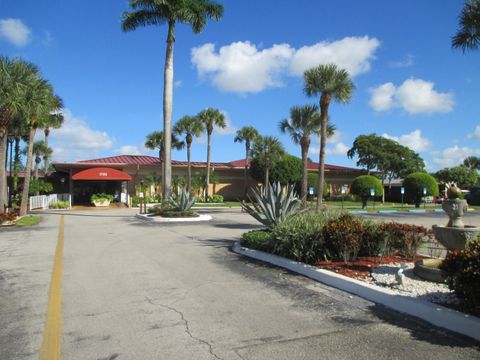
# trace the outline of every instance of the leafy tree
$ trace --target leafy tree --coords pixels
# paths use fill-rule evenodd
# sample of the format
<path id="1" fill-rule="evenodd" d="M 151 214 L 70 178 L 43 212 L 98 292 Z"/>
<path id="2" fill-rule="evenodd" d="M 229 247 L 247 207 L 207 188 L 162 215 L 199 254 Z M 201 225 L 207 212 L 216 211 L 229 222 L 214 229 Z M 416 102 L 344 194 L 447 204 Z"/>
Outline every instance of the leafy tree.
<path id="1" fill-rule="evenodd" d="M 319 105 L 320 107 L 320 141 L 319 164 L 319 181 L 318 188 L 323 189 L 325 168 L 325 150 L 327 135 L 327 124 L 329 116 L 329 107 L 332 101 L 336 101 L 342 103 L 348 103 L 352 96 L 353 91 L 355 87 L 351 78 L 346 70 L 338 68 L 333 64 L 319 66 L 305 71 L 304 76 L 305 87 L 304 89 L 307 96 L 311 97 L 320 95 Z M 317 210 L 320 209 L 322 202 L 322 196 L 317 196 Z"/>
<path id="2" fill-rule="evenodd" d="M 192 190 L 197 193 L 201 193 L 205 194 L 206 190 L 206 186 L 207 182 L 206 181 L 207 175 L 205 170 L 198 172 L 196 172 L 194 177 L 192 179 Z M 217 184 L 219 183 L 219 179 L 218 175 L 214 170 L 213 168 L 212 168 L 209 175 L 211 185 L 212 184 Z"/>
<path id="3" fill-rule="evenodd" d="M 318 174 L 314 173 L 309 173 L 307 179 L 308 188 L 313 187 L 314 189 L 314 195 L 318 196 Z M 327 182 L 324 182 L 324 186 L 323 190 L 322 195 L 324 198 L 328 196 L 329 191 L 329 187 Z"/>
<path id="4" fill-rule="evenodd" d="M 465 4 L 459 16 L 460 27 L 455 35 L 452 39 L 452 48 L 461 48 L 464 53 L 468 50 L 477 50 L 480 44 L 480 0 L 468 0 Z"/>
<path id="5" fill-rule="evenodd" d="M 299 158 L 289 154 L 283 154 L 276 160 L 270 164 L 269 171 L 269 182 L 272 183 L 278 182 L 283 186 L 291 184 L 299 184 L 302 176 L 302 162 Z M 265 175 L 264 164 L 259 159 L 254 157 L 251 163 L 250 172 L 252 176 L 256 181 L 264 183 L 265 181 Z"/>
<path id="6" fill-rule="evenodd" d="M 152 172 L 148 174 L 145 179 L 145 184 L 149 186 L 153 186 L 155 195 L 157 194 L 157 190 L 159 185 L 160 185 L 162 180 L 161 175 L 155 172 Z"/>
<path id="7" fill-rule="evenodd" d="M 199 120 L 197 117 L 189 116 L 184 116 L 175 124 L 174 129 L 174 133 L 180 136 L 180 135 L 185 134 L 185 141 L 187 145 L 187 161 L 188 165 L 187 172 L 187 191 L 191 193 L 191 183 L 192 179 L 191 166 L 191 145 L 193 141 L 193 137 L 199 137 L 204 130 L 203 124 Z"/>
<path id="8" fill-rule="evenodd" d="M 368 199 L 371 198 L 371 189 L 375 190 L 374 191 L 375 197 L 383 196 L 383 186 L 379 179 L 374 176 L 370 175 L 363 175 L 354 179 L 350 188 L 350 193 L 358 196 L 362 201 L 362 208 L 366 208 Z"/>
<path id="9" fill-rule="evenodd" d="M 426 173 L 422 172 L 416 172 L 411 174 L 406 177 L 403 183 L 406 193 L 407 201 L 411 201 L 414 202 L 415 206 L 419 207 L 421 203 L 424 196 L 439 196 L 439 189 L 438 184 L 434 177 Z M 424 189 L 426 189 L 426 194 L 424 194 Z"/>
<path id="10" fill-rule="evenodd" d="M 439 181 L 445 183 L 454 181 L 460 188 L 469 189 L 476 185 L 478 183 L 479 177 L 477 171 L 468 168 L 464 166 L 455 166 L 457 167 L 445 168 L 440 170 L 433 174 L 435 178 Z"/>
<path id="11" fill-rule="evenodd" d="M 259 136 L 258 131 L 254 128 L 250 126 L 245 126 L 241 129 L 236 131 L 236 135 L 233 142 L 245 143 L 245 156 L 244 179 L 244 199 L 248 198 L 247 197 L 248 187 L 248 172 L 249 162 L 251 151 L 251 145 Z"/>
<path id="12" fill-rule="evenodd" d="M 463 162 L 463 165 L 470 169 L 475 170 L 479 170 L 480 168 L 480 158 L 475 156 L 472 156 L 465 158 Z"/>
<path id="13" fill-rule="evenodd" d="M 199 120 L 203 125 L 206 130 L 207 134 L 207 160 L 206 179 L 205 198 L 205 202 L 208 202 L 208 195 L 210 180 L 211 146 L 211 139 L 214 127 L 225 128 L 226 124 L 225 117 L 218 109 L 208 108 L 200 112 L 197 116 Z"/>
<path id="14" fill-rule="evenodd" d="M 223 14 L 223 5 L 217 3 L 209 0 L 130 0 L 129 5 L 133 12 L 124 12 L 122 20 L 122 27 L 123 31 L 130 31 L 135 30 L 140 26 L 168 24 L 168 29 L 164 75 L 163 114 L 163 128 L 166 140 L 164 144 L 165 159 L 164 166 L 164 176 L 163 197 L 168 198 L 170 193 L 171 181 L 171 146 L 173 94 L 173 58 L 175 37 L 174 30 L 177 23 L 182 23 L 191 26 L 193 32 L 197 34 L 201 32 L 209 19 L 219 20 Z"/>
<path id="15" fill-rule="evenodd" d="M 49 182 L 47 182 L 42 179 L 37 179 L 33 178 L 31 182 L 29 188 L 29 195 L 36 195 L 40 194 L 49 193 L 53 191 L 53 185 Z"/>
<path id="16" fill-rule="evenodd" d="M 284 149 L 281 143 L 278 138 L 270 136 L 259 136 L 256 141 L 253 148 L 253 158 L 250 170 L 253 178 L 255 178 L 255 171 L 253 170 L 254 162 L 258 162 L 262 166 L 264 177 L 264 188 L 266 189 L 269 182 L 269 172 L 272 165 L 276 162 L 282 157 L 284 153 Z"/>

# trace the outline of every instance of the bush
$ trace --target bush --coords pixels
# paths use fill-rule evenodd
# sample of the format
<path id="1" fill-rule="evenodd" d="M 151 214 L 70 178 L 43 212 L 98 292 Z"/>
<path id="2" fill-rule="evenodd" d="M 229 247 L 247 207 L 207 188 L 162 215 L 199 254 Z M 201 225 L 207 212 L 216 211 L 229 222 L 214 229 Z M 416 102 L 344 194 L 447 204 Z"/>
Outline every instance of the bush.
<path id="1" fill-rule="evenodd" d="M 426 173 L 420 172 L 416 172 L 411 174 L 406 177 L 403 183 L 405 189 L 407 201 L 410 201 L 414 203 L 416 207 L 419 207 L 421 203 L 424 196 L 439 196 L 439 190 L 437 181 L 430 175 Z M 424 194 L 424 188 L 426 188 L 427 194 Z"/>
<path id="2" fill-rule="evenodd" d="M 325 250 L 325 242 L 323 236 L 322 230 L 324 226 L 334 213 L 324 212 L 309 211 L 288 217 L 285 221 L 274 228 L 272 233 L 275 240 L 274 251 L 277 254 L 294 260 L 312 264 L 316 261 L 327 257 Z"/>
<path id="3" fill-rule="evenodd" d="M 469 242 L 465 250 L 458 250 L 450 251 L 445 259 L 440 266 L 440 268 L 446 279 L 449 289 L 453 291 L 460 300 L 465 311 L 469 312 L 480 317 L 480 240 Z"/>
<path id="4" fill-rule="evenodd" d="M 362 220 L 363 226 L 362 237 L 359 255 L 362 256 L 376 257 L 380 255 L 382 249 L 381 247 L 385 241 L 386 233 L 381 224 L 366 220 Z"/>
<path id="5" fill-rule="evenodd" d="M 307 188 L 313 187 L 314 189 L 314 195 L 318 197 L 318 174 L 314 173 L 309 173 L 307 176 Z M 323 194 L 323 198 L 327 197 L 329 193 L 329 187 L 326 181 L 324 181 L 324 186 L 322 196 Z"/>
<path id="6" fill-rule="evenodd" d="M 282 185 L 292 184 L 300 181 L 302 174 L 302 160 L 289 154 L 285 155 L 279 160 L 271 164 L 269 170 L 269 181 L 273 183 L 278 181 Z M 251 160 L 250 169 L 250 173 L 253 179 L 257 180 L 258 182 L 263 183 L 265 178 L 263 166 L 260 160 L 255 158 Z"/>
<path id="7" fill-rule="evenodd" d="M 17 211 L 13 211 L 9 212 L 6 212 L 0 213 L 0 223 L 9 222 L 14 222 L 17 218 L 19 216 L 19 212 Z"/>
<path id="8" fill-rule="evenodd" d="M 70 207 L 70 203 L 66 201 L 56 201 L 58 202 L 53 202 L 49 204 L 49 209 L 66 209 Z"/>
<path id="9" fill-rule="evenodd" d="M 426 228 L 421 226 L 391 222 L 382 224 L 382 228 L 385 233 L 385 251 L 388 256 L 394 254 L 409 258 L 414 258 L 422 242 L 427 237 L 432 237 L 432 232 Z"/>
<path id="10" fill-rule="evenodd" d="M 267 230 L 253 230 L 242 234 L 240 243 L 243 246 L 250 248 L 272 253 L 273 251 L 273 236 L 271 232 Z"/>
<path id="11" fill-rule="evenodd" d="M 53 186 L 52 184 L 41 179 L 31 179 L 30 185 L 29 188 L 29 195 L 34 195 L 38 193 L 41 194 L 49 193 L 53 191 Z"/>
<path id="12" fill-rule="evenodd" d="M 107 201 L 111 202 L 114 198 L 114 196 L 109 194 L 103 193 L 96 193 L 98 194 L 93 194 L 91 197 L 91 202 L 102 202 Z"/>
<path id="13" fill-rule="evenodd" d="M 375 193 L 375 197 L 383 196 L 383 187 L 381 181 L 377 178 L 373 176 L 369 175 L 363 175 L 354 179 L 350 189 L 350 193 L 358 196 L 362 201 L 362 208 L 365 208 L 368 200 L 371 196 L 371 189 L 374 189 Z"/>
<path id="14" fill-rule="evenodd" d="M 208 196 L 208 202 L 219 203 L 223 203 L 224 199 L 225 198 L 221 195 L 215 194 Z"/>

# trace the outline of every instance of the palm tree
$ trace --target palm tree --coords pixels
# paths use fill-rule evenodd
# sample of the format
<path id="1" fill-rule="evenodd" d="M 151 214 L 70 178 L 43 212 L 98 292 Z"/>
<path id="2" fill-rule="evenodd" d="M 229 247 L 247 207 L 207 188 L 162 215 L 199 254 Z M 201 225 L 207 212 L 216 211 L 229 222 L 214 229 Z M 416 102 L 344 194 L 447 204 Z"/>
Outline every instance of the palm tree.
<path id="1" fill-rule="evenodd" d="M 59 129 L 63 124 L 64 118 L 62 113 L 58 112 L 59 113 L 53 113 L 48 117 L 44 131 L 45 139 L 44 141 L 47 148 L 48 148 L 48 140 L 50 133 L 51 129 Z M 44 168 L 45 176 L 48 172 L 49 168 L 49 155 L 44 156 Z M 60 98 L 55 101 L 57 101 L 56 107 L 60 109 L 63 105 Z"/>
<path id="2" fill-rule="evenodd" d="M 173 58 L 175 37 L 174 32 L 175 26 L 177 22 L 190 25 L 194 33 L 200 33 L 206 25 L 208 19 L 219 20 L 223 14 L 223 5 L 210 0 L 190 0 L 186 1 L 170 0 L 130 0 L 129 5 L 133 12 L 124 12 L 122 22 L 122 28 L 124 32 L 134 30 L 141 26 L 168 24 L 168 29 L 164 75 L 163 114 L 163 129 L 166 136 L 166 140 L 164 146 L 165 157 L 164 168 L 164 180 L 163 195 L 165 199 L 169 196 L 171 184 L 171 149 L 170 138 L 172 131 L 173 84 Z"/>
<path id="3" fill-rule="evenodd" d="M 319 194 L 317 198 L 317 210 L 320 209 L 322 202 L 321 189 L 323 189 L 324 183 L 325 148 L 326 144 L 327 134 L 328 113 L 330 104 L 332 100 L 342 103 L 348 103 L 352 96 L 353 91 L 355 87 L 347 70 L 339 69 L 335 64 L 319 65 L 319 66 L 305 71 L 304 76 L 305 86 L 304 90 L 307 96 L 311 97 L 320 95 L 319 105 L 320 107 L 320 140 L 319 163 L 319 171 L 318 184 Z"/>
<path id="4" fill-rule="evenodd" d="M 161 180 L 161 175 L 155 172 L 150 172 L 145 179 L 145 184 L 148 186 L 153 186 L 154 188 L 154 194 L 158 196 L 157 191 L 158 187 L 161 183 L 162 179 Z"/>
<path id="5" fill-rule="evenodd" d="M 38 178 L 38 169 L 43 157 L 45 160 L 45 158 L 49 158 L 53 152 L 51 148 L 46 145 L 45 141 L 37 141 L 33 143 L 33 148 L 32 152 L 34 157 L 35 164 L 34 169 L 34 177 L 36 181 Z"/>
<path id="6" fill-rule="evenodd" d="M 470 0 L 465 3 L 459 18 L 460 24 L 460 28 L 452 39 L 452 48 L 461 48 L 464 53 L 468 50 L 477 50 L 480 44 L 480 0 Z"/>
<path id="7" fill-rule="evenodd" d="M 254 128 L 250 126 L 246 126 L 236 132 L 236 137 L 234 138 L 234 142 L 238 142 L 240 143 L 245 142 L 245 157 L 244 180 L 244 198 L 248 197 L 247 196 L 248 188 L 248 175 L 249 159 L 251 151 L 251 143 L 255 141 L 259 136 L 258 131 Z"/>
<path id="8" fill-rule="evenodd" d="M 206 181 L 205 202 L 208 202 L 209 189 L 210 179 L 210 168 L 211 146 L 211 138 L 213 131 L 214 127 L 225 128 L 226 126 L 225 117 L 218 109 L 208 108 L 200 112 L 197 116 L 200 121 L 204 126 L 207 132 L 207 162 L 206 177 Z"/>
<path id="9" fill-rule="evenodd" d="M 0 212 L 4 212 L 4 208 L 7 204 L 7 190 L 5 165 L 6 150 L 9 126 L 14 126 L 13 122 L 17 121 L 25 105 L 25 99 L 26 93 L 29 87 L 29 83 L 38 76 L 38 69 L 32 64 L 18 59 L 12 60 L 6 57 L 0 57 L 0 165 Z"/>
<path id="10" fill-rule="evenodd" d="M 199 137 L 204 130 L 204 126 L 197 117 L 191 116 L 184 116 L 175 124 L 174 129 L 174 133 L 180 136 L 185 133 L 185 141 L 187 145 L 187 161 L 188 165 L 187 182 L 187 191 L 191 192 L 192 181 L 191 166 L 191 145 L 193 141 L 193 137 Z"/>
<path id="11" fill-rule="evenodd" d="M 283 146 L 278 138 L 270 136 L 259 136 L 256 140 L 254 144 L 253 151 L 253 156 L 258 159 L 262 163 L 264 172 L 264 187 L 265 192 L 269 183 L 269 168 L 271 164 L 284 154 L 284 150 Z"/>
<path id="12" fill-rule="evenodd" d="M 162 131 L 155 131 L 147 135 L 145 142 L 145 147 L 152 150 L 158 150 L 158 156 L 161 166 L 162 192 L 164 195 L 166 190 L 162 189 L 166 186 L 164 168 L 163 164 L 166 161 L 165 150 L 164 132 Z M 179 140 L 173 133 L 170 140 L 170 146 L 176 150 L 181 150 L 185 146 L 184 142 Z M 167 192 L 170 193 L 170 190 Z"/>

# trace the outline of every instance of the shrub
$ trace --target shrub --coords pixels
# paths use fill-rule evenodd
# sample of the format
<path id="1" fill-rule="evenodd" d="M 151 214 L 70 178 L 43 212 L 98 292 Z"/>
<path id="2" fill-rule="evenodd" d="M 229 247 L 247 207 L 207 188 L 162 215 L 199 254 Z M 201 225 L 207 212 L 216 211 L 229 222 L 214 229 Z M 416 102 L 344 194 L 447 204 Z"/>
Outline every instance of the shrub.
<path id="1" fill-rule="evenodd" d="M 308 188 L 313 187 L 314 189 L 314 195 L 318 197 L 318 174 L 314 173 L 309 173 L 307 176 L 307 186 Z M 322 196 L 323 194 L 323 198 L 327 197 L 329 193 L 329 187 L 326 181 L 325 180 Z"/>
<path id="2" fill-rule="evenodd" d="M 13 211 L 9 212 L 6 212 L 0 213 L 0 223 L 9 222 L 14 222 L 17 218 L 19 216 L 19 212 L 17 211 Z"/>
<path id="3" fill-rule="evenodd" d="M 170 198 L 166 201 L 170 206 L 172 210 L 181 211 L 186 211 L 190 209 L 195 203 L 195 197 L 191 195 L 188 191 L 182 189 L 182 190 L 179 191 L 178 195 L 174 194 L 172 194 Z"/>
<path id="4" fill-rule="evenodd" d="M 49 204 L 49 209 L 66 209 L 70 207 L 70 203 L 67 201 L 56 201 L 58 202 L 53 202 Z"/>
<path id="5" fill-rule="evenodd" d="M 257 187 L 250 189 L 253 198 L 249 194 L 249 199 L 252 203 L 252 205 L 242 203 L 242 209 L 261 223 L 271 229 L 283 222 L 287 217 L 297 212 L 301 204 L 301 202 L 294 191 L 294 186 L 290 185 L 284 190 L 278 181 L 274 184 L 268 184 L 267 188 L 263 191 Z"/>
<path id="6" fill-rule="evenodd" d="M 445 259 L 440 266 L 440 268 L 446 279 L 449 289 L 453 291 L 461 302 L 465 310 L 480 317 L 480 240 L 469 242 L 465 250 L 458 250 L 450 251 Z"/>
<path id="7" fill-rule="evenodd" d="M 431 231 L 422 226 L 421 226 L 391 222 L 382 224 L 382 228 L 385 232 L 385 252 L 389 255 L 395 253 L 404 257 L 413 258 L 416 256 L 418 248 L 419 248 L 423 240 L 427 237 L 431 237 L 432 235 Z"/>
<path id="8" fill-rule="evenodd" d="M 224 199 L 225 198 L 221 195 L 215 194 L 208 196 L 208 202 L 221 203 L 223 203 Z"/>
<path id="9" fill-rule="evenodd" d="M 269 168 L 269 180 L 272 182 L 279 182 L 284 185 L 295 183 L 301 179 L 302 173 L 302 160 L 296 157 L 288 154 L 281 157 L 279 160 L 272 163 Z M 264 182 L 264 170 L 262 162 L 259 159 L 255 158 L 251 160 L 250 169 L 250 174 L 252 178 L 262 183 Z"/>
<path id="10" fill-rule="evenodd" d="M 34 195 L 38 193 L 42 194 L 47 193 L 49 193 L 53 191 L 53 186 L 51 183 L 47 182 L 42 179 L 32 179 L 30 183 L 29 190 L 29 195 Z"/>
<path id="11" fill-rule="evenodd" d="M 421 204 L 423 196 L 439 196 L 439 190 L 437 181 L 430 175 L 426 173 L 420 172 L 416 172 L 411 174 L 406 177 L 403 183 L 405 189 L 407 200 L 413 202 L 417 208 Z M 427 193 L 425 194 L 423 193 L 425 187 Z"/>
<path id="12" fill-rule="evenodd" d="M 98 194 L 93 194 L 91 197 L 91 202 L 102 202 L 107 201 L 111 202 L 114 198 L 114 196 L 109 194 L 103 193 L 96 193 Z"/>
<path id="13" fill-rule="evenodd" d="M 311 264 L 320 259 L 324 259 L 327 255 L 325 252 L 325 242 L 323 236 L 322 230 L 327 221 L 332 217 L 333 213 L 327 212 L 322 212 L 310 211 L 288 217 L 284 222 L 276 226 L 272 231 L 275 241 L 274 248 L 274 252 L 279 255 L 298 261 L 309 263 Z"/>
<path id="14" fill-rule="evenodd" d="M 273 237 L 271 232 L 267 230 L 253 230 L 242 234 L 240 242 L 242 246 L 267 252 L 273 252 Z"/>
<path id="15" fill-rule="evenodd" d="M 360 248 L 359 255 L 364 256 L 377 257 L 381 252 L 381 247 L 384 243 L 386 235 L 386 233 L 381 224 L 366 220 L 362 220 L 363 229 L 362 234 L 362 238 Z"/>
<path id="16" fill-rule="evenodd" d="M 162 209 L 155 214 L 158 215 L 162 217 L 176 218 L 185 217 L 198 217 L 199 215 L 192 210 L 187 210 L 183 211 L 164 209 Z"/>
<path id="17" fill-rule="evenodd" d="M 358 196 L 362 201 L 362 208 L 365 208 L 368 200 L 371 196 L 371 189 L 374 189 L 375 193 L 375 197 L 382 196 L 383 194 L 383 187 L 381 181 L 377 178 L 373 176 L 369 175 L 363 175 L 354 179 L 350 189 L 350 193 Z"/>

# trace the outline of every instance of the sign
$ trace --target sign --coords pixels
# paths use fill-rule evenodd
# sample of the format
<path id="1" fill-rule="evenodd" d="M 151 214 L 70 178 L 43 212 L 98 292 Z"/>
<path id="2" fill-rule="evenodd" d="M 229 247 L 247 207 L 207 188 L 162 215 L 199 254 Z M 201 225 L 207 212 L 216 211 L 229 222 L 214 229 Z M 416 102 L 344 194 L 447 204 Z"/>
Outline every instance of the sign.
<path id="1" fill-rule="evenodd" d="M 314 187 L 309 187 L 309 193 L 310 195 L 314 195 Z"/>
<path id="2" fill-rule="evenodd" d="M 375 196 L 375 190 L 374 189 L 370 189 L 370 194 L 372 197 Z"/>
<path id="3" fill-rule="evenodd" d="M 341 194 L 345 194 L 346 192 L 346 187 L 344 184 L 341 188 Z"/>
<path id="4" fill-rule="evenodd" d="M 99 176 L 102 177 L 107 177 L 108 175 L 108 173 L 106 172 L 99 172 Z"/>
<path id="5" fill-rule="evenodd" d="M 144 197 L 144 193 L 142 192 L 140 192 L 139 195 L 140 198 L 143 198 Z"/>
<path id="6" fill-rule="evenodd" d="M 423 194 L 426 195 L 427 193 L 427 189 L 425 186 L 423 189 Z"/>
<path id="7" fill-rule="evenodd" d="M 400 191 L 402 195 L 405 194 L 405 188 L 403 187 L 401 187 Z"/>

